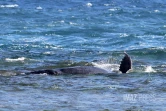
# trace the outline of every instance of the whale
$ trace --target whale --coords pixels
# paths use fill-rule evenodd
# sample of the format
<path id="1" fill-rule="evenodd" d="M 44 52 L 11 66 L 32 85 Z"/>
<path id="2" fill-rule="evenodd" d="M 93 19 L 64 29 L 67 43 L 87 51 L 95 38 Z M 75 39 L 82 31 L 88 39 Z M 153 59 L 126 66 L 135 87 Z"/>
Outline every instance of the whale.
<path id="1" fill-rule="evenodd" d="M 32 71 L 25 74 L 41 74 L 56 75 L 72 74 L 102 74 L 109 73 L 109 72 L 101 68 L 93 66 L 76 66 L 72 67 L 67 67 L 63 68 L 49 69 L 40 70 Z M 130 57 L 125 51 L 124 56 L 120 64 L 119 71 L 122 73 L 127 73 L 127 71 L 129 71 L 132 67 L 132 62 Z"/>

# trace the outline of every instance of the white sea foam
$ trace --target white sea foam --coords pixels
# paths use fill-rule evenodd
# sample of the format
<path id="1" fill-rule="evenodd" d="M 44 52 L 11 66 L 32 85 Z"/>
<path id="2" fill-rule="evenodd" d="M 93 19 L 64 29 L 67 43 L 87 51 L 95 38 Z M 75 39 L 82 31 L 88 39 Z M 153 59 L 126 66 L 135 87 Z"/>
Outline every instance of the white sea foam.
<path id="1" fill-rule="evenodd" d="M 77 25 L 77 23 L 71 22 L 68 23 L 71 25 Z"/>
<path id="2" fill-rule="evenodd" d="M 119 66 L 120 65 L 116 64 L 102 63 L 98 63 L 92 62 L 92 63 L 94 66 L 105 70 L 109 73 L 117 72 L 119 70 Z"/>
<path id="3" fill-rule="evenodd" d="M 151 66 L 147 66 L 145 70 L 145 72 L 149 72 L 148 73 L 152 72 L 156 72 Z"/>
<path id="4" fill-rule="evenodd" d="M 11 8 L 18 7 L 20 5 L 14 4 L 10 5 L 0 5 L 1 8 Z"/>
<path id="5" fill-rule="evenodd" d="M 93 6 L 92 3 L 90 3 L 90 2 L 85 5 L 88 7 L 92 7 Z"/>
<path id="6" fill-rule="evenodd" d="M 155 13 L 159 13 L 161 11 L 157 10 L 154 10 Z"/>
<path id="7" fill-rule="evenodd" d="M 59 9 L 58 12 L 62 12 L 64 10 Z"/>
<path id="8" fill-rule="evenodd" d="M 115 11 L 119 10 L 115 8 L 111 8 L 111 9 L 108 10 L 110 11 Z"/>
<path id="9" fill-rule="evenodd" d="M 104 4 L 104 6 L 109 6 L 111 4 Z"/>
<path id="10" fill-rule="evenodd" d="M 9 58 L 4 59 L 8 62 L 16 62 L 21 61 L 22 62 L 27 58 L 23 57 L 21 57 L 19 58 L 14 59 L 10 58 Z"/>
<path id="11" fill-rule="evenodd" d="M 125 37 L 130 36 L 126 33 L 120 33 L 120 37 Z"/>
<path id="12" fill-rule="evenodd" d="M 42 53 L 44 54 L 47 55 L 51 55 L 55 53 L 48 51 L 46 52 Z"/>
<path id="13" fill-rule="evenodd" d="M 61 20 L 60 23 L 65 23 L 65 21 L 63 20 Z"/>
<path id="14" fill-rule="evenodd" d="M 40 6 L 36 7 L 37 10 L 41 10 L 44 9 Z"/>
<path id="15" fill-rule="evenodd" d="M 106 24 L 110 24 L 110 22 L 105 22 Z"/>

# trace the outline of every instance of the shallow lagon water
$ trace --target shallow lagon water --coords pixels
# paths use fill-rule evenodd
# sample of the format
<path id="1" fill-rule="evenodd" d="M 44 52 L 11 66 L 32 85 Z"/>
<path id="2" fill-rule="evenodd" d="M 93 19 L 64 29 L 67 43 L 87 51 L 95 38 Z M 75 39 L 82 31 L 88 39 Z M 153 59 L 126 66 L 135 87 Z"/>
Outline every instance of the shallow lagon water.
<path id="1" fill-rule="evenodd" d="M 0 111 L 7 111 L 69 111 L 130 111 L 166 111 L 166 34 L 166 1 L 164 0 L 104 0 L 93 0 L 89 1 L 85 0 L 4 0 L 0 2 L 0 54 Z M 93 65 L 105 69 L 110 72 L 109 74 L 71 75 L 73 74 L 66 75 L 52 76 L 44 74 L 34 75 L 25 75 L 24 72 L 42 69 L 53 69 L 62 67 L 77 66 L 84 65 Z M 120 62 L 124 55 L 124 50 L 131 56 L 133 65 L 132 70 L 125 74 L 121 74 L 118 70 Z M 112 72 L 114 69 L 115 73 Z"/>

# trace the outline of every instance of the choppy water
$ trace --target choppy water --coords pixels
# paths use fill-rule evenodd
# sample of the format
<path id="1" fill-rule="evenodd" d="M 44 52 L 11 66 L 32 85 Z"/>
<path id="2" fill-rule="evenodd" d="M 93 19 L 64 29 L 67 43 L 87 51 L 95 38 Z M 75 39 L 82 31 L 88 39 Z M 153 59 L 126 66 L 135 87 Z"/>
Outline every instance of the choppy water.
<path id="1" fill-rule="evenodd" d="M 85 0 L 32 0 L 4 0 L 0 2 L 0 58 L 0 96 L 1 100 L 0 105 L 0 110 L 4 111 L 19 110 L 47 111 L 54 110 L 60 111 L 73 110 L 79 110 L 84 111 L 88 110 L 103 111 L 117 111 L 121 110 L 132 111 L 166 111 L 166 75 L 166 43 L 166 1 L 164 0 L 105 0 L 93 0 L 89 1 Z M 43 69 L 50 69 L 60 67 L 95 64 L 100 67 L 105 68 L 106 65 L 119 64 L 125 50 L 130 55 L 133 61 L 133 69 L 128 74 L 122 75 L 120 74 L 82 75 L 52 76 L 46 75 L 19 75 L 15 73 L 32 70 Z"/>

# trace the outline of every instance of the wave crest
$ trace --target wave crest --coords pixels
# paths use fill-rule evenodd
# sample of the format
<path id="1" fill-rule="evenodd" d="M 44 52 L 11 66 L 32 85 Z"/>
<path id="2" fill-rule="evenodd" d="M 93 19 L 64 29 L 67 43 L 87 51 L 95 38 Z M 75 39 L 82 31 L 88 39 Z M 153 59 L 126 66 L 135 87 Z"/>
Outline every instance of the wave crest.
<path id="1" fill-rule="evenodd" d="M 4 59 L 8 62 L 16 62 L 21 61 L 21 62 L 25 61 L 26 58 L 24 57 L 20 57 L 15 59 L 9 58 Z"/>
<path id="2" fill-rule="evenodd" d="M 16 4 L 12 4 L 10 5 L 0 5 L 1 8 L 14 8 L 20 6 Z"/>

